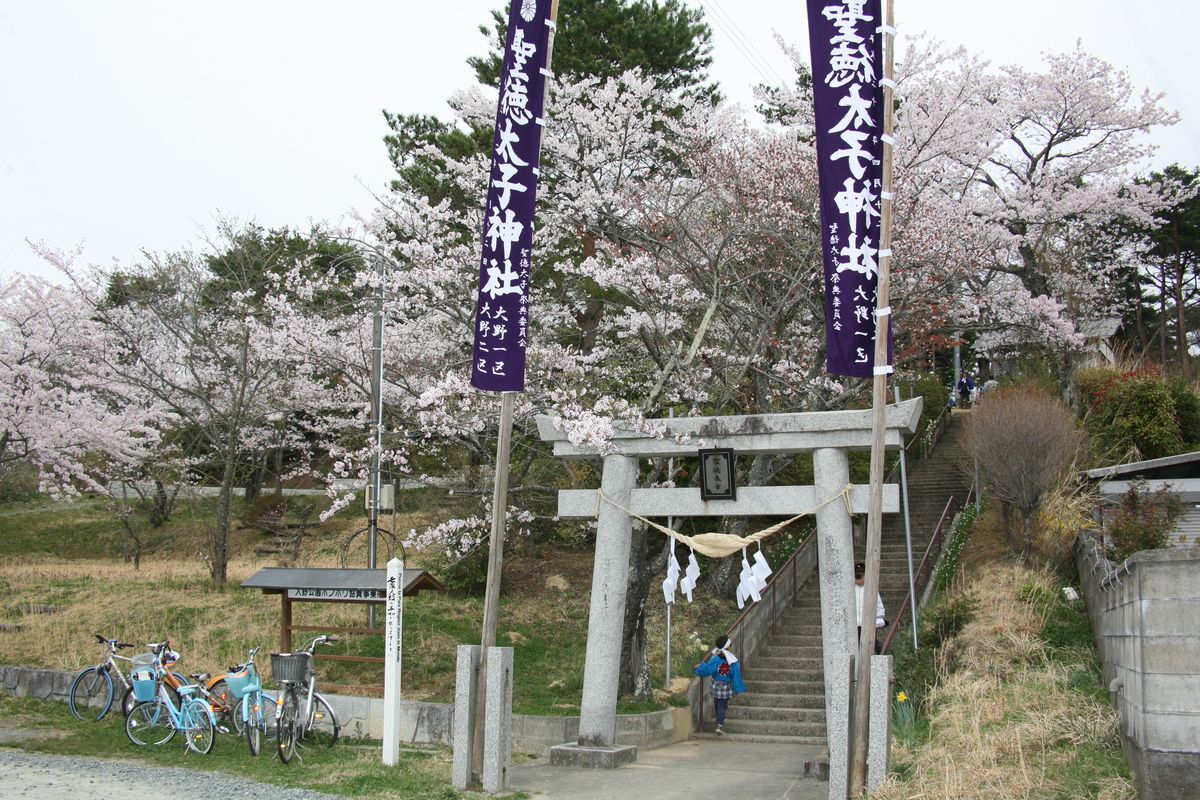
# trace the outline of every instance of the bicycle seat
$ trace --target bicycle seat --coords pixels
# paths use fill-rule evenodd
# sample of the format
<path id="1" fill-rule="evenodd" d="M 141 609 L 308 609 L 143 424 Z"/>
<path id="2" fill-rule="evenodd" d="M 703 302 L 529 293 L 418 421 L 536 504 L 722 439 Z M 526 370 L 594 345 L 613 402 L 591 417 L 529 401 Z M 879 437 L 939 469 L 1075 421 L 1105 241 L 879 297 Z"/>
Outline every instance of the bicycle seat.
<path id="1" fill-rule="evenodd" d="M 211 677 L 209 673 L 197 673 L 189 675 L 191 679 L 198 682 L 205 682 Z"/>

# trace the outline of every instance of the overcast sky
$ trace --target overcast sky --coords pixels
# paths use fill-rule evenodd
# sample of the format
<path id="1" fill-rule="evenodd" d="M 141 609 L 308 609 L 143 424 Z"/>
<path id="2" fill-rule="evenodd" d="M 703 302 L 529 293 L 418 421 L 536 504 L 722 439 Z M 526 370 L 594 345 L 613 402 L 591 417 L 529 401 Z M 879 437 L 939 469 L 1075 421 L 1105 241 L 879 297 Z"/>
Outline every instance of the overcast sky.
<path id="1" fill-rule="evenodd" d="M 25 243 L 26 238 L 66 249 L 82 244 L 85 261 L 129 261 L 140 249 L 171 250 L 198 241 L 218 214 L 271 226 L 307 227 L 311 221 L 337 221 L 374 204 L 371 195 L 391 178 L 380 109 L 445 114 L 448 93 L 472 81 L 464 59 L 487 48 L 477 28 L 503 0 L 345 0 L 339 3 L 311 0 L 208 0 L 202 3 L 118 0 L 2 0 L 0 11 L 0 273 L 48 273 Z M 1136 85 L 1166 92 L 1166 105 L 1182 114 L 1182 123 L 1154 137 L 1161 149 L 1153 164 L 1200 165 L 1200 91 L 1195 76 L 1194 40 L 1200 12 L 1192 0 L 1013 0 L 989 4 L 954 0 L 899 0 L 896 13 L 901 36 L 922 31 L 982 54 L 992 62 L 1037 65 L 1043 52 L 1070 50 L 1080 38 L 1085 49 L 1129 70 Z M 791 78 L 786 61 L 773 41 L 774 30 L 807 51 L 805 3 L 797 0 L 688 0 L 704 9 L 715 34 L 713 74 L 728 97 L 749 107 L 752 84 Z M 561 0 L 560 15 L 568 14 L 578 0 Z"/>

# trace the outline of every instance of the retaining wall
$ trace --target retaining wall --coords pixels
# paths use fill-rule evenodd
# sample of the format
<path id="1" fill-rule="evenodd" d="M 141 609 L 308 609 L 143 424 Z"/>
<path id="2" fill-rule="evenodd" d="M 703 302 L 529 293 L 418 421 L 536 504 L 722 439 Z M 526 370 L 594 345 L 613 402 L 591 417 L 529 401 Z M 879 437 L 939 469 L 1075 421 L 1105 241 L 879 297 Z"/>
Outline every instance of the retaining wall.
<path id="1" fill-rule="evenodd" d="M 1140 800 L 1173 800 L 1196 796 L 1200 782 L 1200 548 L 1153 550 L 1135 554 L 1119 566 L 1107 560 L 1099 544 L 1087 533 L 1080 533 L 1076 543 L 1076 564 L 1110 696 L 1119 716 L 1122 745 L 1132 768 Z"/>
<path id="2" fill-rule="evenodd" d="M 624 714 L 617 717 L 617 743 L 635 745 L 640 749 L 649 749 L 687 740 L 691 732 L 691 714 L 688 708 L 672 708 L 661 711 L 638 714 Z M 579 716 L 553 717 L 513 715 L 513 751 L 547 758 L 550 747 L 578 739 Z M 403 743 L 451 745 L 453 726 L 453 704 L 402 701 L 400 738 Z M 66 703 L 73 673 L 53 670 L 6 666 L 0 666 L 0 691 L 17 696 L 30 696 Z M 339 719 L 344 735 L 382 739 L 383 699 L 329 694 L 328 698 Z"/>

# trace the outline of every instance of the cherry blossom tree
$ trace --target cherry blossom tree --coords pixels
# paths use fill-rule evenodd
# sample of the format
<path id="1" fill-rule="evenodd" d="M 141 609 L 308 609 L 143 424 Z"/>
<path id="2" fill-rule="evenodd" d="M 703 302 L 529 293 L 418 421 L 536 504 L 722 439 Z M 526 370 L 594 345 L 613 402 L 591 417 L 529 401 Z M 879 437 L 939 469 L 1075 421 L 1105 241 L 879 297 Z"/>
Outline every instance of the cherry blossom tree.
<path id="1" fill-rule="evenodd" d="M 306 350 L 294 346 L 296 304 L 280 300 L 264 303 L 253 284 L 238 284 L 236 271 L 217 281 L 205 258 L 191 253 L 145 256 L 144 262 L 119 271 L 97 269 L 78 270 L 67 255 L 43 249 L 41 254 L 70 278 L 83 313 L 94 321 L 89 357 L 106 385 L 153 400 L 173 417 L 175 427 L 203 443 L 203 453 L 195 458 L 195 469 L 210 463 L 220 479 L 216 516 L 206 559 L 215 585 L 226 581 L 232 494 L 236 476 L 247 455 L 280 446 L 301 454 L 299 470 L 312 468 L 303 455 L 327 449 L 327 443 L 361 407 L 332 377 L 314 365 Z"/>
<path id="2" fill-rule="evenodd" d="M 125 465 L 140 459 L 159 444 L 162 426 L 171 419 L 168 410 L 149 395 L 113 381 L 113 374 L 93 362 L 99 327 L 80 298 L 72 291 L 35 278 L 16 276 L 0 286 L 0 470 L 22 462 L 38 469 L 40 490 L 55 495 L 74 495 L 82 491 L 107 492 L 107 480 L 120 475 Z"/>

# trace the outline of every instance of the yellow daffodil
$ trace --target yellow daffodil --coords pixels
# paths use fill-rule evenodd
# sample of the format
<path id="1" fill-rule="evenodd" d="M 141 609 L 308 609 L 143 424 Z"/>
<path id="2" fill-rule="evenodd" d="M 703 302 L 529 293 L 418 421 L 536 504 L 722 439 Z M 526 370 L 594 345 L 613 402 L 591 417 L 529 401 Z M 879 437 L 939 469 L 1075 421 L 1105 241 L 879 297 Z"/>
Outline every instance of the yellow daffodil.
<path id="1" fill-rule="evenodd" d="M 899 703 L 903 703 L 907 702 L 908 698 L 905 692 L 901 691 L 897 696 L 897 700 Z"/>

